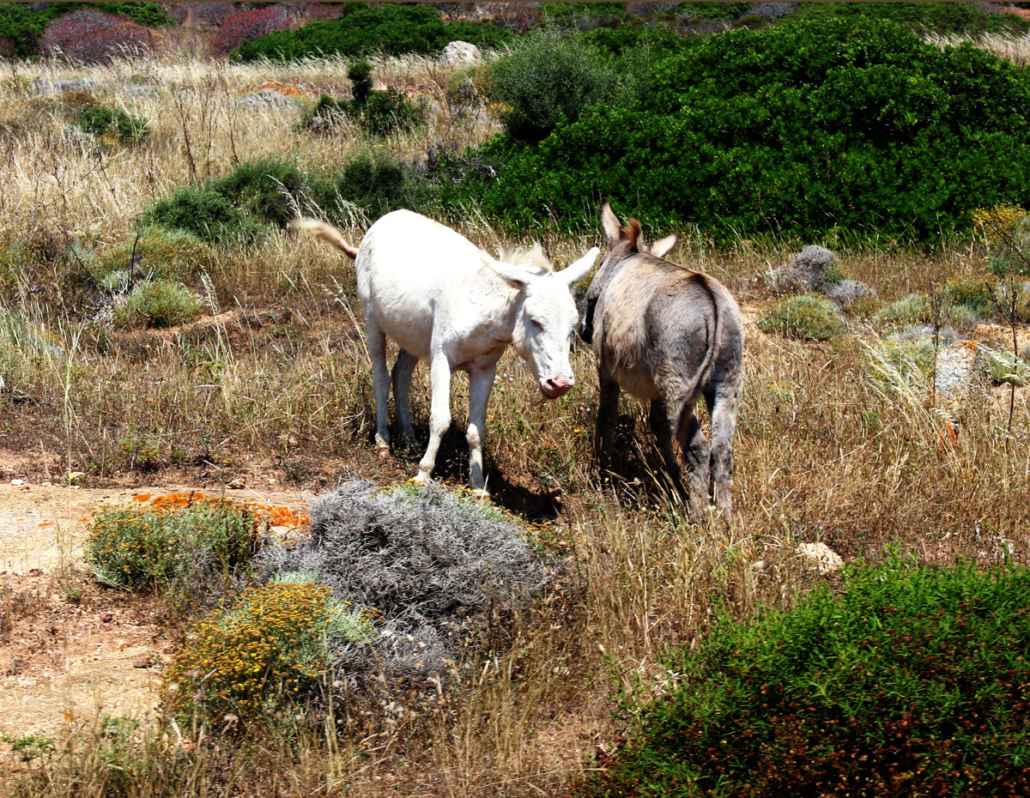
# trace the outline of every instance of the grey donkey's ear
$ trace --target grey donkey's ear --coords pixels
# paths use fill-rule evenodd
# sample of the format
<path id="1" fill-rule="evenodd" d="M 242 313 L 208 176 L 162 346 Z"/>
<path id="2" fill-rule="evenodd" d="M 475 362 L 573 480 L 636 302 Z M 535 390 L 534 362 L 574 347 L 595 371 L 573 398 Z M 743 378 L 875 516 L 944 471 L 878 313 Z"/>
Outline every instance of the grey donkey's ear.
<path id="1" fill-rule="evenodd" d="M 601 216 L 602 226 L 609 243 L 619 242 L 621 235 L 621 226 L 618 219 L 612 210 L 609 203 L 606 202 L 603 206 L 601 212 Z"/>
<path id="2" fill-rule="evenodd" d="M 659 240 L 655 242 L 650 246 L 648 251 L 655 257 L 662 258 L 674 247 L 677 242 L 677 236 L 673 234 Z"/>

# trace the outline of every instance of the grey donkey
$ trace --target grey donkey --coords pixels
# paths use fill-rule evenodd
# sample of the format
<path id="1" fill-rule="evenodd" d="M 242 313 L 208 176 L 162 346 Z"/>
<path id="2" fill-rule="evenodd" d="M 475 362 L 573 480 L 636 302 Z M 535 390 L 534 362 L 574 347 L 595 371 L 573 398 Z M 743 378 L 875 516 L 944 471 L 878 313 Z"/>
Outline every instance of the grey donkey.
<path id="1" fill-rule="evenodd" d="M 690 510 L 698 517 L 711 500 L 728 519 L 732 508 L 732 447 L 742 383 L 744 331 L 739 307 L 727 288 L 710 276 L 683 268 L 662 258 L 676 242 L 673 235 L 648 247 L 640 237 L 640 223 L 634 218 L 623 228 L 607 203 L 602 210 L 602 223 L 609 249 L 588 290 L 581 335 L 597 355 L 600 396 L 595 443 L 603 467 L 610 463 L 620 390 L 650 402 L 649 421 L 676 489 L 688 499 Z M 710 445 L 693 411 L 700 396 L 705 398 L 711 421 Z M 677 440 L 688 468 L 688 488 L 684 484 L 672 440 Z"/>

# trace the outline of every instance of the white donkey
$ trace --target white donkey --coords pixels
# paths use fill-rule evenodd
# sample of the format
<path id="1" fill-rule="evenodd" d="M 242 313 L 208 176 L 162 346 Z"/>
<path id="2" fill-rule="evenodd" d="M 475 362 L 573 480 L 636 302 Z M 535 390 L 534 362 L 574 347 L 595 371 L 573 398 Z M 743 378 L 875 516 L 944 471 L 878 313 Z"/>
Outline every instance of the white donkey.
<path id="1" fill-rule="evenodd" d="M 383 449 L 389 446 L 387 401 L 389 392 L 385 339 L 389 337 L 401 348 L 392 372 L 398 420 L 402 436 L 413 437 L 409 395 L 412 370 L 419 359 L 430 360 L 431 400 L 430 439 L 415 480 L 427 482 L 433 469 L 442 436 L 450 426 L 450 385 L 452 371 L 463 370 L 470 375 L 470 401 L 468 430 L 470 485 L 481 492 L 485 487 L 482 451 L 486 410 L 499 358 L 510 343 L 532 370 L 543 396 L 556 400 L 575 384 L 569 354 L 578 314 L 569 288 L 591 270 L 600 251 L 596 247 L 559 273 L 499 261 L 450 228 L 411 211 L 398 210 L 381 217 L 368 230 L 358 248 L 351 246 L 333 226 L 305 218 L 294 222 L 292 227 L 309 231 L 356 259 L 357 287 L 364 309 L 369 351 L 372 359 L 376 408 L 376 443 Z"/>

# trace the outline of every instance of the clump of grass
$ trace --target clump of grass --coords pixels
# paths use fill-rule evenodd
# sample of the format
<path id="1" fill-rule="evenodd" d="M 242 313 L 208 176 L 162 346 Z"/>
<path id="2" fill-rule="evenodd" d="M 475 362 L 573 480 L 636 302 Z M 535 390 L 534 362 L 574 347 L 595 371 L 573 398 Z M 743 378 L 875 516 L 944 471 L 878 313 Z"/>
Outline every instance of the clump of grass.
<path id="1" fill-rule="evenodd" d="M 99 138 L 112 137 L 124 145 L 139 144 L 149 136 L 149 125 L 146 119 L 128 113 L 122 109 L 101 106 L 84 107 L 78 114 L 75 124 L 83 131 Z"/>
<path id="2" fill-rule="evenodd" d="M 367 645 L 375 637 L 369 620 L 346 604 L 333 598 L 329 587 L 307 583 L 282 581 L 246 590 L 231 607 L 214 611 L 195 626 L 165 674 L 163 696 L 165 709 L 185 722 L 222 723 L 230 714 L 242 724 L 274 716 L 283 706 L 315 697 L 322 677 L 330 669 L 336 647 Z"/>
<path id="3" fill-rule="evenodd" d="M 765 313 L 757 324 L 763 332 L 779 334 L 789 338 L 804 340 L 825 341 L 843 334 L 846 328 L 834 303 L 823 297 L 808 294 L 788 297 L 778 302 Z"/>
<path id="4" fill-rule="evenodd" d="M 214 263 L 216 254 L 213 248 L 192 233 L 181 230 L 149 227 L 141 230 L 138 238 L 129 238 L 100 251 L 88 265 L 92 277 L 102 286 L 111 291 L 121 291 L 127 289 L 131 273 L 150 279 L 160 278 L 184 282 L 193 278 L 200 272 L 208 270 Z"/>
<path id="5" fill-rule="evenodd" d="M 966 564 L 937 568 L 916 565 L 893 555 L 885 564 L 847 571 L 840 595 L 825 587 L 814 590 L 794 610 L 770 612 L 751 622 L 722 621 L 696 650 L 686 649 L 667 664 L 680 677 L 669 695 L 642 709 L 642 721 L 599 784 L 580 793 L 592 796 L 896 794 L 899 789 L 912 793 L 1011 794 L 1022 792 L 1026 777 L 1020 753 L 1027 743 L 1027 714 L 1021 697 L 1029 673 L 1025 654 L 1030 570 L 1020 564 L 981 572 Z"/>
<path id="6" fill-rule="evenodd" d="M 145 327 L 158 328 L 167 328 L 192 321 L 199 316 L 203 308 L 203 301 L 197 295 L 181 284 L 170 279 L 145 280 L 134 287 L 124 303 L 115 308 L 113 320 L 116 326 L 125 329 Z"/>
<path id="7" fill-rule="evenodd" d="M 959 315 L 964 313 L 968 318 L 987 319 L 996 315 L 998 309 L 996 295 L 996 280 L 986 276 L 955 277 L 947 281 L 942 290 L 941 295 L 950 315 L 958 310 Z"/>
<path id="8" fill-rule="evenodd" d="M 877 327 L 898 326 L 906 326 L 930 322 L 932 313 L 930 299 L 925 294 L 912 293 L 886 306 L 873 315 L 873 322 Z"/>
<path id="9" fill-rule="evenodd" d="M 205 585 L 218 578 L 232 578 L 248 565 L 257 547 L 259 526 L 255 516 L 248 510 L 228 502 L 213 500 L 200 500 L 184 508 L 166 509 L 127 506 L 103 511 L 94 516 L 90 524 L 85 556 L 99 582 L 110 586 L 139 591 L 165 590 L 178 585 L 190 591 L 202 591 Z"/>

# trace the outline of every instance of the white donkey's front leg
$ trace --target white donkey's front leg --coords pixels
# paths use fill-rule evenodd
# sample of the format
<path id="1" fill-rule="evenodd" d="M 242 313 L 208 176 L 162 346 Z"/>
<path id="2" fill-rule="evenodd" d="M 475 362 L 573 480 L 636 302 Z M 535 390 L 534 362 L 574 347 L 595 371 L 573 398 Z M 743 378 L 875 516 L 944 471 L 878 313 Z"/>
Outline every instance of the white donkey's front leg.
<path id="1" fill-rule="evenodd" d="M 435 465 L 436 457 L 442 437 L 448 429 L 451 421 L 450 408 L 450 391 L 451 367 L 448 358 L 441 350 L 433 353 L 430 367 L 431 399 L 430 437 L 426 451 L 420 463 L 416 481 L 424 483 L 428 481 Z"/>
<path id="2" fill-rule="evenodd" d="M 483 461 L 483 440 L 485 436 L 485 421 L 487 405 L 495 377 L 496 363 L 484 369 L 470 371 L 469 425 L 467 431 L 467 440 L 469 447 L 469 479 L 471 487 L 478 491 L 485 491 L 485 483 Z"/>

